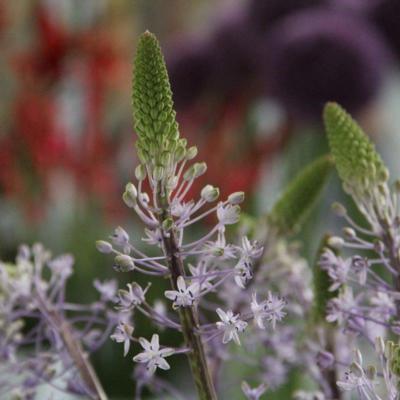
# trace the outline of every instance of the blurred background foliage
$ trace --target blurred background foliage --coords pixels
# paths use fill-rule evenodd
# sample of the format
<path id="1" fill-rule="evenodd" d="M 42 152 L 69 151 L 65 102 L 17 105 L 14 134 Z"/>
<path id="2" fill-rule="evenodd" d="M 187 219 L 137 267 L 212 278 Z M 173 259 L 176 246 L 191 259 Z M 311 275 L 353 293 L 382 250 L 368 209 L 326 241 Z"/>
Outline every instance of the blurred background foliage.
<path id="1" fill-rule="evenodd" d="M 200 148 L 200 157 L 208 163 L 209 173 L 190 194 L 195 194 L 205 182 L 220 186 L 223 195 L 239 189 L 247 192 L 246 212 L 259 217 L 270 208 L 283 185 L 306 163 L 327 151 L 320 115 L 325 100 L 337 101 L 354 114 L 377 143 L 394 175 L 399 171 L 400 105 L 400 2 L 396 0 L 197 0 L 24 0 L 16 1 L 0 0 L 0 216 L 0 254 L 2 259 L 11 260 L 19 243 L 41 241 L 55 252 L 72 252 L 76 260 L 76 271 L 70 287 L 70 296 L 81 301 L 93 298 L 92 278 L 116 277 L 111 268 L 112 260 L 97 254 L 93 241 L 108 236 L 116 225 L 123 225 L 134 238 L 141 239 L 141 226 L 120 201 L 123 185 L 132 178 L 136 160 L 131 115 L 131 64 L 138 35 L 147 28 L 157 34 L 165 52 L 182 134 Z M 123 359 L 120 347 L 111 343 L 94 358 L 99 374 L 112 398 L 130 397 L 133 390 L 130 359 Z M 331 199 L 340 197 L 337 183 L 333 182 L 330 191 L 298 238 L 305 242 L 304 254 L 312 259 L 318 241 L 313 239 L 332 224 L 328 209 Z M 171 380 L 187 386 L 186 364 L 174 366 Z M 153 329 L 140 319 L 136 324 L 139 334 L 149 336 Z M 166 334 L 163 343 L 172 344 L 179 339 Z M 242 398 L 226 389 L 227 399 Z M 162 288 L 153 288 L 152 294 L 155 298 Z M 133 277 L 119 276 L 121 284 Z M 292 387 L 298 374 L 293 372 Z M 276 398 L 288 395 L 280 391 Z"/>

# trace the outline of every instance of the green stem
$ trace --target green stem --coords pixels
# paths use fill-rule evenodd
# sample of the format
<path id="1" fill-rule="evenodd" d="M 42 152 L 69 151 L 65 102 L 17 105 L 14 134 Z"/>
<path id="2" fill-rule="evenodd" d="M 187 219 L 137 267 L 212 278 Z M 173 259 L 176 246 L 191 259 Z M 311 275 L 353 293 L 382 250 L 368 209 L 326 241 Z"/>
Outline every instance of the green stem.
<path id="1" fill-rule="evenodd" d="M 191 349 L 188 355 L 193 378 L 198 394 L 200 400 L 216 400 L 217 397 L 206 358 L 203 344 L 200 336 L 195 332 L 199 327 L 197 308 L 193 307 L 179 307 L 179 314 L 184 340 L 187 347 Z M 177 277 L 185 275 L 183 262 L 180 256 L 176 238 L 173 229 L 166 232 L 162 232 L 163 246 L 165 254 L 167 257 L 167 264 L 170 271 L 171 283 L 173 290 L 178 290 L 177 285 Z M 160 225 L 166 219 L 171 217 L 167 200 L 158 192 L 158 203 L 161 207 L 161 211 L 159 217 Z"/>
<path id="2" fill-rule="evenodd" d="M 61 318 L 59 314 L 52 310 L 47 308 L 47 314 L 51 317 L 54 324 L 58 328 L 58 332 L 61 337 L 70 356 L 79 372 L 80 376 L 90 392 L 91 396 L 90 397 L 95 400 L 107 400 L 107 396 L 97 376 L 95 371 L 83 349 L 79 340 L 75 339 L 74 335 L 68 322 Z"/>

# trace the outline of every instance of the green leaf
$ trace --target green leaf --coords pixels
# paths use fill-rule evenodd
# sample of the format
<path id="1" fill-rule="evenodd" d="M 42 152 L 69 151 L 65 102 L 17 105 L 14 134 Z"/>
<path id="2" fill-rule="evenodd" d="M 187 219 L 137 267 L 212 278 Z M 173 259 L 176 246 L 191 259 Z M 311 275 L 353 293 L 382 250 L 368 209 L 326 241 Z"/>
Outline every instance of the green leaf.
<path id="1" fill-rule="evenodd" d="M 284 192 L 274 206 L 268 217 L 270 225 L 277 229 L 279 233 L 285 234 L 294 232 L 303 222 L 315 204 L 330 174 L 333 164 L 332 160 L 327 154 L 317 159 L 302 169 L 299 173 L 288 185 Z"/>
<path id="2" fill-rule="evenodd" d="M 345 191 L 350 194 L 359 193 L 363 193 L 380 184 L 388 181 L 388 171 L 381 158 L 375 149 L 375 146 L 357 123 L 342 107 L 335 103 L 327 103 L 324 109 L 324 121 L 329 143 L 339 176 L 343 182 Z"/>
<path id="3" fill-rule="evenodd" d="M 173 105 L 172 94 L 165 62 L 157 38 L 151 33 L 147 31 L 140 36 L 134 64 L 132 103 L 135 130 L 138 136 L 137 147 L 142 163 L 149 165 L 152 170 L 158 167 L 158 171 L 173 161 L 173 157 L 168 157 L 168 154 L 174 154 L 178 147 L 186 147 L 186 143 L 179 139 L 179 130 Z"/>

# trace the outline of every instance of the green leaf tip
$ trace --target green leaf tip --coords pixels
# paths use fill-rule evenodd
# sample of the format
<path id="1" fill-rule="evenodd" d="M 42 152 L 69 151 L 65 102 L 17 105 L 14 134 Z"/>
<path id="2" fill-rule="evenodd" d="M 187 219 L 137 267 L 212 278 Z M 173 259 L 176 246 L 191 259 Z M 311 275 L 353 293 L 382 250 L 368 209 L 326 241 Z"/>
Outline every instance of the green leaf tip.
<path id="1" fill-rule="evenodd" d="M 312 311 L 312 317 L 314 322 L 318 323 L 322 323 L 326 321 L 326 309 L 328 301 L 337 295 L 337 291 L 328 291 L 331 283 L 328 273 L 320 267 L 320 262 L 321 256 L 327 248 L 329 249 L 337 255 L 338 250 L 333 248 L 329 244 L 330 235 L 326 235 L 321 241 L 313 268 L 313 289 L 314 295 Z"/>
<path id="2" fill-rule="evenodd" d="M 332 159 L 328 154 L 315 160 L 302 169 L 296 177 L 290 182 L 281 196 L 275 204 L 268 217 L 269 223 L 282 234 L 292 233 L 303 223 L 314 205 L 326 182 L 333 167 L 333 163 Z"/>
<path id="3" fill-rule="evenodd" d="M 350 194 L 365 192 L 379 184 L 387 182 L 388 178 L 388 171 L 374 145 L 358 124 L 341 106 L 336 103 L 331 102 L 326 104 L 323 114 L 324 122 L 332 155 L 333 155 L 338 173 L 343 183 L 345 191 Z"/>
<path id="4" fill-rule="evenodd" d="M 172 94 L 166 66 L 159 43 L 154 34 L 147 31 L 139 37 L 134 65 L 132 92 L 132 100 L 134 124 L 138 139 L 136 144 L 140 161 L 145 164 L 153 171 L 157 168 L 158 173 L 165 171 L 175 162 L 175 157 L 181 157 L 186 150 L 186 141 L 179 138 L 179 130 L 173 105 Z"/>

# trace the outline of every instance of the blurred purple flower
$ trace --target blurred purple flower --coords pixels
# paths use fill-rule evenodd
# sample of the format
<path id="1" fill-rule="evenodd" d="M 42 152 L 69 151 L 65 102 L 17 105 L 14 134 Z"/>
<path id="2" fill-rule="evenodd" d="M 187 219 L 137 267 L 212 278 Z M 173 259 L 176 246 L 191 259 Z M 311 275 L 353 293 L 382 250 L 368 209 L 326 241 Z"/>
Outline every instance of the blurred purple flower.
<path id="1" fill-rule="evenodd" d="M 194 101 L 198 99 L 201 95 L 209 86 L 208 82 L 211 68 L 210 61 L 210 48 L 207 42 L 196 39 L 190 39 L 183 42 L 176 43 L 172 45 L 166 59 L 172 88 L 173 92 L 174 102 L 177 108 L 184 108 L 191 105 Z"/>
<path id="2" fill-rule="evenodd" d="M 250 90 L 249 84 L 254 87 L 254 83 L 257 79 L 257 74 L 259 66 L 259 58 L 261 55 L 261 36 L 256 33 L 247 17 L 246 13 L 237 9 L 235 13 L 229 13 L 219 24 L 216 28 L 211 38 L 211 43 L 212 57 L 210 60 L 213 70 L 212 71 L 211 84 L 222 92 L 227 94 L 236 93 L 243 89 Z"/>
<path id="3" fill-rule="evenodd" d="M 315 10 L 300 12 L 290 16 L 277 25 L 271 33 L 265 52 L 268 58 L 266 75 L 270 86 L 275 94 L 294 115 L 305 118 L 319 118 L 325 101 L 336 101 L 352 112 L 357 112 L 371 101 L 380 88 L 387 59 L 385 46 L 376 32 L 362 20 L 348 14 L 326 9 Z"/>
<path id="4" fill-rule="evenodd" d="M 398 56 L 400 56 L 400 26 L 399 22 L 400 10 L 400 2 L 397 0 L 374 0 L 375 5 L 370 9 L 370 19 L 376 26 L 385 38 L 393 51 Z"/>
<path id="5" fill-rule="evenodd" d="M 295 12 L 323 4 L 328 2 L 324 0 L 254 0 L 250 0 L 248 8 L 248 15 L 250 23 L 254 28 L 256 30 L 260 32 L 266 32 L 276 22 L 294 12 Z"/>

